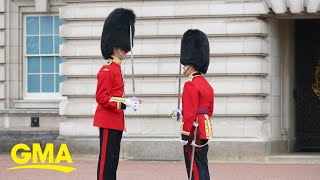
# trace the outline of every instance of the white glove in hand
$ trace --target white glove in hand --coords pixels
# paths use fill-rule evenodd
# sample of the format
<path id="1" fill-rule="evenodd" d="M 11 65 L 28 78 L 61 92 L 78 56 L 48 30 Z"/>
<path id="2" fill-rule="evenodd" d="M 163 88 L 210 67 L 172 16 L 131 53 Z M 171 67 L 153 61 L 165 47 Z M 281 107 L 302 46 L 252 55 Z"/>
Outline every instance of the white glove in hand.
<path id="1" fill-rule="evenodd" d="M 181 138 L 180 142 L 183 146 L 187 145 L 188 141 L 182 140 Z"/>
<path id="2" fill-rule="evenodd" d="M 175 109 L 172 114 L 172 119 L 177 120 L 175 121 L 180 121 L 182 118 L 182 111 L 179 109 Z"/>
<path id="3" fill-rule="evenodd" d="M 140 101 L 139 99 L 135 97 L 130 97 L 132 98 L 126 98 L 126 99 L 125 103 L 127 107 L 129 107 L 133 108 L 134 111 L 138 110 L 140 107 Z"/>

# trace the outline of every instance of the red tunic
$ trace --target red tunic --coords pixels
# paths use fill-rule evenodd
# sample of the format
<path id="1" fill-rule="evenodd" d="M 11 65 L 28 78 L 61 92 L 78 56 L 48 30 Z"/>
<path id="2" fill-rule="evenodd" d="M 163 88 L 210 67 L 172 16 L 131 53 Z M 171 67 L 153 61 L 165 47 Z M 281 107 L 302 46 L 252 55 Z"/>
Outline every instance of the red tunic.
<path id="1" fill-rule="evenodd" d="M 121 61 L 113 56 L 113 59 L 109 59 L 107 63 L 100 69 L 97 75 L 97 80 L 98 80 L 96 92 L 96 101 L 98 105 L 95 112 L 93 125 L 98 127 L 118 130 L 123 131 L 124 129 L 124 114 L 123 109 L 127 108 L 125 107 L 124 89 L 124 85 L 123 78 L 121 72 Z"/>
<path id="2" fill-rule="evenodd" d="M 184 85 L 182 97 L 182 106 L 183 116 L 181 134 L 189 136 L 193 130 L 193 123 L 197 116 L 199 125 L 198 128 L 198 132 L 200 136 L 200 139 L 211 139 L 213 135 L 212 134 L 212 127 L 211 123 L 210 118 L 213 112 L 214 98 L 214 90 L 205 78 L 199 73 L 195 72 L 188 77 L 189 79 Z"/>

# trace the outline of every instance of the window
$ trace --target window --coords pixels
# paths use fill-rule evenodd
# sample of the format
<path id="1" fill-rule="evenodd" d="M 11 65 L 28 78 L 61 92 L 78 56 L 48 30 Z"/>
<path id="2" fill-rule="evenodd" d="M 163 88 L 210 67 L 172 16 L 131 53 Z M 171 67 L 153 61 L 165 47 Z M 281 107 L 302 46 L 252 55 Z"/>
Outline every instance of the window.
<path id="1" fill-rule="evenodd" d="M 48 15 L 39 15 L 35 16 L 31 15 L 25 16 L 25 46 L 24 50 L 25 58 L 25 93 L 27 97 L 39 97 L 44 94 L 45 94 L 47 98 L 60 96 L 59 91 L 59 84 L 64 80 L 64 76 L 59 76 L 59 64 L 61 63 L 61 59 L 59 53 L 59 46 L 62 40 L 59 36 L 59 27 L 62 23 L 58 16 Z"/>

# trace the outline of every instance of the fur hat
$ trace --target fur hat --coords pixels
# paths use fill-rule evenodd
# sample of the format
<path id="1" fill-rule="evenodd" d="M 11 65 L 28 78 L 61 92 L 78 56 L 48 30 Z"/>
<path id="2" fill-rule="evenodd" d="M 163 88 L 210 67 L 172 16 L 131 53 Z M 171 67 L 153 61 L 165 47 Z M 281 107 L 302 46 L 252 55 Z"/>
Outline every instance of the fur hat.
<path id="1" fill-rule="evenodd" d="M 204 74 L 206 73 L 209 65 L 210 59 L 210 51 L 208 39 L 206 35 L 206 34 L 199 30 L 195 29 L 190 29 L 184 33 L 181 43 L 181 50 L 180 63 L 184 65 L 192 65 L 194 66 L 196 70 Z"/>
<path id="2" fill-rule="evenodd" d="M 119 48 L 127 52 L 131 50 L 130 43 L 130 26 L 131 24 L 132 34 L 132 38 L 134 37 L 135 27 L 135 19 L 136 17 L 133 11 L 129 9 L 119 8 L 118 8 L 111 12 L 105 21 L 102 33 L 101 40 L 101 51 L 104 58 L 104 59 L 108 59 L 112 56 L 113 48 Z M 133 46 L 133 41 L 132 44 Z"/>

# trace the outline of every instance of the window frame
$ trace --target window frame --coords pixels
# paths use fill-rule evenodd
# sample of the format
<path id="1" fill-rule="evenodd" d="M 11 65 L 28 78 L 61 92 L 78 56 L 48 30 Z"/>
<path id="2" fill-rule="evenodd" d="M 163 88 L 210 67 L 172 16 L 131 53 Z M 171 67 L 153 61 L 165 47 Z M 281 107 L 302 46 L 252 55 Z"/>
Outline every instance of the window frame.
<path id="1" fill-rule="evenodd" d="M 55 40 L 54 36 L 57 35 L 60 37 L 60 32 L 59 34 L 55 34 L 54 30 L 55 28 L 55 22 L 54 20 L 55 16 L 59 16 L 59 14 L 27 14 L 23 15 L 23 99 L 28 100 L 62 100 L 67 98 L 63 97 L 61 93 L 61 86 L 59 86 L 59 88 L 58 92 L 32 92 L 28 92 L 28 62 L 27 64 L 28 57 L 57 57 L 61 58 L 60 53 L 56 54 L 55 51 Z M 27 52 L 27 17 L 32 17 L 34 16 L 39 17 L 39 30 L 40 32 L 41 21 L 40 17 L 45 16 L 52 16 L 53 18 L 53 33 L 49 35 L 53 36 L 53 53 L 51 54 L 40 54 L 41 50 L 41 36 L 45 36 L 46 34 L 42 35 L 39 31 L 39 54 L 32 55 L 28 55 Z M 52 73 L 47 73 L 49 74 L 53 74 L 55 79 L 54 84 L 54 88 L 56 87 L 56 83 L 57 81 L 55 75 L 56 77 L 56 65 L 54 65 L 54 72 Z M 40 74 L 47 74 L 41 72 L 41 62 L 43 61 L 40 61 Z M 40 78 L 40 91 L 41 91 L 41 87 L 42 81 Z M 60 64 L 62 62 L 62 58 L 61 60 Z M 59 69 L 59 73 L 60 75 L 60 71 Z"/>

